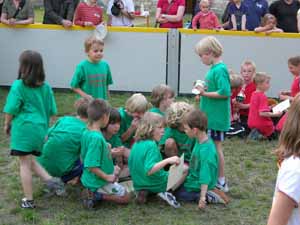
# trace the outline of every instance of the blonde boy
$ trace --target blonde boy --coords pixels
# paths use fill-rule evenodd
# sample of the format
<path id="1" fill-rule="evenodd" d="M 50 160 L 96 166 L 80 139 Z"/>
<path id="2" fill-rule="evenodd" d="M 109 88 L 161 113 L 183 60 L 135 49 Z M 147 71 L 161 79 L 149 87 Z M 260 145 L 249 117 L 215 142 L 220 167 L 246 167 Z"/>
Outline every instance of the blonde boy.
<path id="1" fill-rule="evenodd" d="M 73 91 L 82 97 L 90 99 L 93 98 L 99 98 L 107 100 L 109 97 L 109 91 L 108 86 L 113 84 L 110 67 L 106 61 L 102 60 L 103 56 L 104 46 L 104 42 L 96 36 L 89 36 L 85 41 L 84 45 L 85 49 L 88 59 L 84 60 L 78 64 L 74 73 L 71 83 L 71 87 Z"/>
<path id="2" fill-rule="evenodd" d="M 149 106 L 149 104 L 145 96 L 140 93 L 135 93 L 137 94 L 134 94 L 127 100 L 125 104 L 125 108 L 120 107 L 119 111 L 121 118 L 120 129 L 118 133 L 125 147 L 130 148 L 134 142 L 134 135 L 139 121 L 147 110 L 148 110 Z"/>
<path id="3" fill-rule="evenodd" d="M 213 36 L 208 36 L 199 41 L 196 46 L 196 52 L 200 57 L 204 65 L 211 66 L 205 77 L 206 89 L 199 87 L 198 88 L 200 92 L 201 99 L 200 104 L 200 109 L 205 113 L 208 118 L 208 135 L 213 139 L 217 149 L 219 158 L 219 177 L 217 186 L 224 191 L 228 191 L 228 187 L 225 178 L 224 168 L 225 164 L 222 145 L 222 141 L 224 141 L 224 133 L 229 130 L 230 124 L 230 96 L 231 94 L 229 73 L 226 65 L 222 62 L 221 57 L 223 50 L 221 43 Z"/>

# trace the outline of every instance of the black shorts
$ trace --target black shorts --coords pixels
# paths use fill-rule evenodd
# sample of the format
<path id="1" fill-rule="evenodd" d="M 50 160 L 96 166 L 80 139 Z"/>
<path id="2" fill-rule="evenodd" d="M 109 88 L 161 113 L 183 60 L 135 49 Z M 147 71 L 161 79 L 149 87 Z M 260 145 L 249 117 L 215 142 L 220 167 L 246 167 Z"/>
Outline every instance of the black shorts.
<path id="1" fill-rule="evenodd" d="M 41 152 L 37 151 L 26 152 L 18 150 L 12 149 L 11 148 L 10 155 L 13 156 L 24 156 L 29 155 L 40 156 L 41 154 Z"/>

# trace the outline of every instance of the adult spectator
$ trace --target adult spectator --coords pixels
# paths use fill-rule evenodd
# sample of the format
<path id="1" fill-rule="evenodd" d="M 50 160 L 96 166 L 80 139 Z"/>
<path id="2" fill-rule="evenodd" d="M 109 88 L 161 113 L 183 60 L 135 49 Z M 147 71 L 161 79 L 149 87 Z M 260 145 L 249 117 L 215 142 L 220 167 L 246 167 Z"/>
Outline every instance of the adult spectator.
<path id="1" fill-rule="evenodd" d="M 156 22 L 159 23 L 161 28 L 182 28 L 183 26 L 183 19 L 185 8 L 185 0 L 158 0 L 156 14 Z"/>
<path id="2" fill-rule="evenodd" d="M 248 12 L 246 16 L 246 29 L 252 31 L 261 25 L 261 20 L 268 11 L 268 2 L 265 0 L 245 0 L 243 1 L 247 8 Z"/>
<path id="3" fill-rule="evenodd" d="M 131 27 L 133 26 L 134 14 L 135 9 L 134 8 L 134 4 L 132 0 L 110 0 L 108 4 L 107 11 L 108 19 L 108 23 L 107 21 L 108 26 L 124 26 Z"/>
<path id="4" fill-rule="evenodd" d="M 248 12 L 247 8 L 242 0 L 233 0 L 231 4 L 229 4 L 228 12 L 230 16 L 230 26 L 231 30 L 242 30 L 242 31 L 246 30 L 246 16 Z"/>
<path id="5" fill-rule="evenodd" d="M 103 21 L 103 13 L 101 8 L 98 4 L 97 6 L 97 0 L 87 0 L 86 2 L 82 2 L 77 6 L 74 17 L 74 23 L 75 25 L 86 26 L 95 26 L 99 24 Z"/>
<path id="6" fill-rule="evenodd" d="M 72 21 L 73 19 L 74 9 L 76 2 L 73 0 L 44 0 L 44 6 L 45 10 L 43 22 L 45 24 L 56 24 L 61 25 L 67 28 L 71 27 L 73 23 Z"/>
<path id="7" fill-rule="evenodd" d="M 3 3 L 4 0 L 0 0 L 0 17 L 1 15 Z"/>
<path id="8" fill-rule="evenodd" d="M 233 2 L 232 0 L 229 0 L 227 3 L 221 19 L 222 19 L 222 23 L 223 23 L 222 25 L 223 29 L 227 30 L 231 29 L 230 24 L 231 24 L 231 20 L 229 12 L 230 5 L 234 3 Z"/>
<path id="9" fill-rule="evenodd" d="M 34 14 L 33 7 L 30 1 L 20 0 L 5 0 L 2 7 L 1 18 L 1 22 L 4 24 L 13 26 L 19 24 L 32 24 L 34 21 Z"/>
<path id="10" fill-rule="evenodd" d="M 297 23 L 297 12 L 299 8 L 299 2 L 295 0 L 277 0 L 271 4 L 269 8 L 269 12 L 275 16 L 277 20 L 278 26 L 280 28 L 285 32 L 290 32 L 294 33 L 298 32 Z"/>

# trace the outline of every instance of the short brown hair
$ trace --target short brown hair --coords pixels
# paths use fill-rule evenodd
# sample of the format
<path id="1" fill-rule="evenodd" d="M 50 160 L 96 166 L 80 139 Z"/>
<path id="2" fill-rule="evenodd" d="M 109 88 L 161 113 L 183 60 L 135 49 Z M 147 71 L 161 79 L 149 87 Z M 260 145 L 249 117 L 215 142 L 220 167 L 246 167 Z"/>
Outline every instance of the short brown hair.
<path id="1" fill-rule="evenodd" d="M 257 84 L 261 84 L 267 80 L 269 80 L 272 78 L 268 75 L 266 74 L 268 73 L 262 72 L 258 72 L 254 77 L 254 82 L 257 86 Z"/>
<path id="2" fill-rule="evenodd" d="M 95 122 L 99 120 L 105 115 L 109 115 L 110 110 L 110 106 L 109 105 L 105 100 L 99 99 L 96 99 L 92 100 L 88 107 L 87 111 L 88 119 L 89 123 L 91 123 Z"/>
<path id="3" fill-rule="evenodd" d="M 184 119 L 184 123 L 188 125 L 191 129 L 193 128 L 197 128 L 201 131 L 206 131 L 207 129 L 207 118 L 205 114 L 206 113 L 204 113 L 198 109 L 193 109 L 185 115 Z"/>
<path id="4" fill-rule="evenodd" d="M 88 52 L 92 46 L 94 44 L 98 44 L 102 46 L 104 46 L 104 44 L 103 40 L 102 40 L 96 36 L 94 35 L 89 36 L 84 42 L 85 52 Z"/>
<path id="5" fill-rule="evenodd" d="M 77 100 L 76 100 L 74 104 L 74 106 L 76 110 L 78 116 L 84 118 L 88 118 L 87 110 L 90 102 L 87 98 L 81 98 Z"/>
<path id="6" fill-rule="evenodd" d="M 290 57 L 288 60 L 288 64 L 290 64 L 294 66 L 299 66 L 300 64 L 300 56 L 293 56 L 295 57 Z"/>
<path id="7" fill-rule="evenodd" d="M 150 100 L 153 106 L 158 107 L 159 107 L 160 102 L 164 99 L 167 94 L 170 94 L 172 98 L 173 97 L 175 96 L 174 92 L 169 85 L 161 84 L 153 88 L 151 95 L 151 100 Z"/>

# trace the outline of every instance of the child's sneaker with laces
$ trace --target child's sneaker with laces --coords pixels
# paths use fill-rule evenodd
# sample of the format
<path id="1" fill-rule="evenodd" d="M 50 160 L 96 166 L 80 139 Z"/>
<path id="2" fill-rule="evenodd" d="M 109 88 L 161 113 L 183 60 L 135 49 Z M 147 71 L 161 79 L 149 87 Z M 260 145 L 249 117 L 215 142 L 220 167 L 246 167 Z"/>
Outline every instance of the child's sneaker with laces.
<path id="1" fill-rule="evenodd" d="M 213 203 L 217 204 L 215 203 L 227 204 L 229 201 L 228 195 L 227 197 L 226 194 L 220 190 L 216 188 L 215 189 L 208 191 L 207 192 L 206 197 L 206 201 L 209 203 Z"/>
<path id="2" fill-rule="evenodd" d="M 226 193 L 229 192 L 229 189 L 226 181 L 222 184 L 218 181 L 216 185 L 216 189 L 217 188 L 222 191 Z"/>
<path id="3" fill-rule="evenodd" d="M 58 196 L 62 196 L 66 195 L 66 190 L 65 192 L 64 184 L 61 180 L 60 178 L 56 178 L 54 177 L 47 181 L 46 186 L 47 184 L 47 188 L 49 192 L 50 193 L 54 193 Z"/>
<path id="4" fill-rule="evenodd" d="M 168 204 L 175 208 L 179 208 L 180 207 L 180 203 L 178 203 L 174 195 L 169 192 L 160 192 L 159 194 L 158 192 L 158 196 L 162 199 L 165 200 Z"/>
<path id="5" fill-rule="evenodd" d="M 34 209 L 36 207 L 34 203 L 34 200 L 28 200 L 25 198 L 24 197 L 21 201 L 21 208 Z"/>

